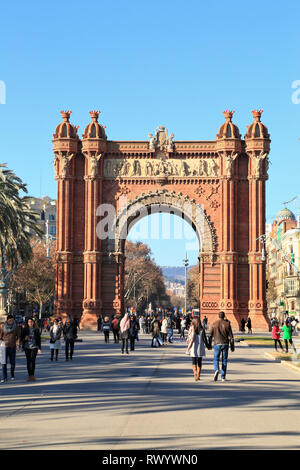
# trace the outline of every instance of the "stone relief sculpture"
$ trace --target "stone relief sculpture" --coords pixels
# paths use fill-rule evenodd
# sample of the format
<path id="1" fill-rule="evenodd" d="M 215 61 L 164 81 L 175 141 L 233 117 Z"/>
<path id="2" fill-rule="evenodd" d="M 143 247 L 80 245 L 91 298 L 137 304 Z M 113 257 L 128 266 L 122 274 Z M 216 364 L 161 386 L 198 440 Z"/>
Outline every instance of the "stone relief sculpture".
<path id="1" fill-rule="evenodd" d="M 228 178 L 232 177 L 233 173 L 233 163 L 237 156 L 238 156 L 237 152 L 236 154 L 226 155 L 225 158 L 225 173 Z"/>
<path id="2" fill-rule="evenodd" d="M 167 131 L 165 127 L 164 126 L 160 126 L 156 129 L 154 137 L 153 134 L 148 134 L 148 136 L 150 140 L 149 145 L 149 149 L 154 151 L 157 150 L 168 152 L 172 152 L 174 147 L 174 143 L 172 141 L 174 137 L 174 133 L 169 136 L 167 135 Z"/>
<path id="3" fill-rule="evenodd" d="M 59 155 L 59 158 L 61 166 L 61 175 L 62 177 L 66 177 L 68 173 L 69 164 L 74 154 L 69 155 L 63 155 L 61 152 Z"/>
<path id="4" fill-rule="evenodd" d="M 104 162 L 104 177 L 112 178 L 117 177 L 160 177 L 164 176 L 183 177 L 218 177 L 219 173 L 219 167 L 217 158 L 209 157 L 210 158 L 194 159 L 166 159 L 162 158 L 150 159 L 126 159 L 122 160 L 118 159 L 106 159 Z"/>
<path id="5" fill-rule="evenodd" d="M 95 156 L 89 157 L 89 174 L 94 177 L 95 176 L 97 175 L 97 168 L 98 162 L 101 157 L 102 154 L 97 155 L 99 156 Z"/>
<path id="6" fill-rule="evenodd" d="M 153 136 L 153 134 L 148 134 L 149 139 L 150 137 L 149 148 L 151 150 L 155 150 L 156 144 L 156 137 Z"/>
<path id="7" fill-rule="evenodd" d="M 268 171 L 269 165 L 268 154 L 261 151 L 259 155 L 257 155 L 253 154 L 252 158 L 254 161 L 254 173 L 257 178 L 260 178 L 262 175 L 263 177 L 263 163 L 265 159 L 266 161 L 266 172 Z"/>

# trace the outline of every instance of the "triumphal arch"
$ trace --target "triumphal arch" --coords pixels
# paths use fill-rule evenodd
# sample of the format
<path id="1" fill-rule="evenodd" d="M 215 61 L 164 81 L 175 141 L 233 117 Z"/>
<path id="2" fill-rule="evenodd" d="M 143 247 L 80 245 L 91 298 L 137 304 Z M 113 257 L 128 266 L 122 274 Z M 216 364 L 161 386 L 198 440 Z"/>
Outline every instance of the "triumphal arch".
<path id="1" fill-rule="evenodd" d="M 262 110 L 255 110 L 243 140 L 236 125 L 232 121 L 234 111 L 223 111 L 225 121 L 220 127 L 215 140 L 200 141 L 176 140 L 162 125 L 142 141 L 112 141 L 107 138 L 105 127 L 98 122 L 100 112 L 90 111 L 91 121 L 86 127 L 80 140 L 77 126 L 70 123 L 70 111 L 62 111 L 62 121 L 56 128 L 53 138 L 55 177 L 57 181 L 57 253 L 56 314 L 81 318 L 81 323 L 87 327 L 95 326 L 99 314 L 123 313 L 124 305 L 124 245 L 129 228 L 140 218 L 156 211 L 168 211 L 184 217 L 196 231 L 199 241 L 199 301 L 202 315 L 207 315 L 210 323 L 222 309 L 236 329 L 242 319 L 250 315 L 254 329 L 268 329 L 266 300 L 265 263 L 260 237 L 265 233 L 265 187 L 269 162 L 270 138 L 267 128 L 261 121 Z"/>

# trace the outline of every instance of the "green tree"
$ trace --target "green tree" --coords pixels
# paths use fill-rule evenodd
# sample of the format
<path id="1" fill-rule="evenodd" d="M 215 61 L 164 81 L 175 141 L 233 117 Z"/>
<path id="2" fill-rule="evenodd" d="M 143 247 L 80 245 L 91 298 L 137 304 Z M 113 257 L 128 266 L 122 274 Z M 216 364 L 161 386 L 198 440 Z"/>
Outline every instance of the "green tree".
<path id="1" fill-rule="evenodd" d="M 125 254 L 126 258 L 125 267 L 125 300 L 126 306 L 133 306 L 140 310 L 147 308 L 147 302 L 151 302 L 153 307 L 161 307 L 170 304 L 170 299 L 166 292 L 166 288 L 162 271 L 151 256 L 152 254 L 149 246 L 140 242 L 135 243 L 131 241 L 127 241 L 125 247 Z"/>
<path id="2" fill-rule="evenodd" d="M 35 212 L 28 208 L 28 197 L 22 197 L 21 192 L 27 193 L 26 184 L 10 170 L 6 168 L 6 164 L 0 164 L 0 298 L 0 307 L 2 315 L 5 311 L 6 296 L 11 274 L 21 263 L 30 261 L 32 254 L 32 247 L 31 234 L 33 233 L 41 237 L 43 233 L 37 223 L 37 216 Z"/>
<path id="3" fill-rule="evenodd" d="M 50 302 L 54 296 L 55 286 L 56 267 L 55 256 L 55 242 L 52 242 L 50 249 L 50 257 L 46 258 L 46 247 L 44 243 L 40 243 L 33 248 L 33 255 L 29 262 L 23 264 L 15 273 L 12 279 L 11 286 L 16 292 L 25 293 L 26 300 L 28 304 L 38 305 L 39 309 L 39 316 L 41 319 L 42 312 L 44 305 Z"/>

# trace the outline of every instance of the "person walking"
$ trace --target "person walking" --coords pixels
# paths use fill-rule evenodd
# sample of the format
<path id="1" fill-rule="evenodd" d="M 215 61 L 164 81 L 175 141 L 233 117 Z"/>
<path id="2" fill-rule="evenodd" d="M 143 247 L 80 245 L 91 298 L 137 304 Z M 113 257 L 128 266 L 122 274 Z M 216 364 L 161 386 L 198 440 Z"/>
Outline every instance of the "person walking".
<path id="1" fill-rule="evenodd" d="M 120 335 L 119 334 L 120 330 L 120 326 L 119 324 L 120 320 L 119 316 L 115 315 L 112 321 L 112 330 L 114 338 L 114 343 L 119 343 L 120 339 Z"/>
<path id="2" fill-rule="evenodd" d="M 274 344 L 276 352 L 278 352 L 277 346 L 277 342 L 283 352 L 283 348 L 280 340 L 280 336 L 281 332 L 280 333 L 279 323 L 277 322 L 275 322 L 272 327 L 272 337 L 274 340 Z"/>
<path id="3" fill-rule="evenodd" d="M 195 317 L 192 321 L 188 332 L 187 343 L 188 345 L 186 353 L 190 355 L 192 359 L 192 365 L 194 376 L 195 381 L 199 381 L 202 367 L 202 359 L 206 354 L 205 349 L 210 347 L 206 335 L 205 331 L 202 325 L 199 317 Z"/>
<path id="4" fill-rule="evenodd" d="M 161 347 L 163 344 L 160 333 L 160 325 L 158 320 L 156 319 L 155 319 L 152 324 L 152 338 L 151 347 Z"/>
<path id="5" fill-rule="evenodd" d="M 222 355 L 222 361 L 221 380 L 224 381 L 226 380 L 229 346 L 229 344 L 232 352 L 234 351 L 234 339 L 230 323 L 228 320 L 225 320 L 225 313 L 220 311 L 219 315 L 219 319 L 213 323 L 210 327 L 208 335 L 210 345 L 214 339 L 214 381 L 217 381 L 220 372 L 219 367 L 220 358 Z"/>
<path id="6" fill-rule="evenodd" d="M 121 320 L 120 323 L 120 336 L 122 343 L 122 354 L 124 354 L 124 350 L 126 350 L 126 353 L 129 354 L 128 347 L 128 342 L 129 334 L 130 322 L 129 315 L 130 314 L 126 313 L 125 314 Z"/>
<path id="7" fill-rule="evenodd" d="M 97 319 L 97 331 L 99 332 L 101 331 L 102 321 L 101 315 L 99 315 Z"/>
<path id="8" fill-rule="evenodd" d="M 164 317 L 162 321 L 161 332 L 162 340 L 163 344 L 166 344 L 167 340 L 168 328 L 168 321 L 166 317 Z"/>
<path id="9" fill-rule="evenodd" d="M 246 322 L 244 318 L 242 318 L 241 321 L 241 332 L 245 332 L 245 328 Z"/>
<path id="10" fill-rule="evenodd" d="M 167 322 L 168 320 L 168 336 L 167 338 L 169 343 L 173 343 L 172 339 L 173 335 L 173 325 L 172 318 L 173 317 L 169 316 Z"/>
<path id="11" fill-rule="evenodd" d="M 105 339 L 105 343 L 109 343 L 109 335 L 111 328 L 111 326 L 110 321 L 108 316 L 105 316 L 102 327 Z"/>
<path id="12" fill-rule="evenodd" d="M 20 351 L 21 341 L 21 330 L 16 323 L 12 315 L 8 315 L 6 322 L 4 322 L 3 326 L 0 330 L 0 341 L 4 341 L 5 351 L 5 359 L 2 365 L 2 377 L 1 382 L 5 382 L 8 380 L 7 371 L 7 365 L 8 361 L 10 362 L 11 380 L 15 380 L 16 351 L 16 350 Z"/>
<path id="13" fill-rule="evenodd" d="M 65 359 L 66 361 L 71 360 L 73 359 L 74 349 L 75 340 L 77 337 L 77 325 L 68 317 L 65 322 L 63 329 L 63 334 L 65 342 Z"/>
<path id="14" fill-rule="evenodd" d="M 207 328 L 208 318 L 205 316 L 204 316 L 202 324 L 205 331 Z"/>
<path id="15" fill-rule="evenodd" d="M 248 329 L 248 334 L 252 334 L 252 324 L 251 319 L 252 318 L 248 317 L 246 325 Z"/>
<path id="16" fill-rule="evenodd" d="M 53 325 L 51 326 L 50 331 L 50 351 L 51 357 L 50 355 L 50 360 L 53 361 L 54 357 L 54 351 L 55 353 L 55 359 L 57 362 L 58 358 L 59 351 L 61 348 L 61 336 L 63 331 L 59 323 L 59 319 L 54 319 Z"/>
<path id="17" fill-rule="evenodd" d="M 130 347 L 131 351 L 134 351 L 135 347 L 135 341 L 137 338 L 139 327 L 136 317 L 132 312 L 129 317 L 130 324 L 129 331 Z"/>
<path id="18" fill-rule="evenodd" d="M 35 381 L 35 372 L 36 358 L 38 353 L 41 353 L 41 336 L 39 327 L 35 323 L 34 318 L 29 318 L 26 326 L 22 329 L 21 336 L 22 347 L 25 353 L 27 364 L 28 377 L 27 381 Z"/>
<path id="19" fill-rule="evenodd" d="M 145 328 L 145 318 L 142 314 L 142 316 L 140 316 L 139 320 L 139 324 L 140 330 L 144 335 L 146 331 Z"/>
<path id="20" fill-rule="evenodd" d="M 184 330 L 185 332 L 186 324 L 186 319 L 183 317 L 182 316 L 181 322 L 180 337 L 180 339 L 184 339 L 185 337 Z"/>
<path id="21" fill-rule="evenodd" d="M 1 368 L 2 372 L 1 383 L 3 383 L 7 381 L 7 378 L 6 380 L 3 378 L 5 374 L 4 370 L 4 366 L 6 366 L 6 348 L 5 343 L 1 338 L 0 341 L 0 360 Z M 4 322 L 3 321 L 0 325 L 0 331 L 2 330 L 4 326 Z M 6 371 L 6 377 L 7 375 L 7 369 Z"/>
<path id="22" fill-rule="evenodd" d="M 288 342 L 291 345 L 295 353 L 297 352 L 294 344 L 292 338 L 292 327 L 289 321 L 287 320 L 286 319 L 285 323 L 282 328 L 283 334 L 283 339 L 285 343 L 285 352 L 288 353 Z"/>

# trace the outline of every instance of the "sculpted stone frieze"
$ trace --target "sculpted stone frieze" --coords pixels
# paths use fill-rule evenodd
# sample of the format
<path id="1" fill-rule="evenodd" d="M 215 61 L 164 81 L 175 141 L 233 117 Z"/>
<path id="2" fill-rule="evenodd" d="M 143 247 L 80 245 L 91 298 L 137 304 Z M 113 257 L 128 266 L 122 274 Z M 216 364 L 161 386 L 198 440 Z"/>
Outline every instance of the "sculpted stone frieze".
<path id="1" fill-rule="evenodd" d="M 211 158 L 191 159 L 106 159 L 104 162 L 104 177 L 110 178 L 123 177 L 160 177 L 164 176 L 181 177 L 215 177 L 219 176 L 219 166 L 217 158 L 209 157 Z"/>

